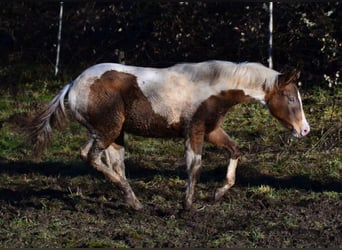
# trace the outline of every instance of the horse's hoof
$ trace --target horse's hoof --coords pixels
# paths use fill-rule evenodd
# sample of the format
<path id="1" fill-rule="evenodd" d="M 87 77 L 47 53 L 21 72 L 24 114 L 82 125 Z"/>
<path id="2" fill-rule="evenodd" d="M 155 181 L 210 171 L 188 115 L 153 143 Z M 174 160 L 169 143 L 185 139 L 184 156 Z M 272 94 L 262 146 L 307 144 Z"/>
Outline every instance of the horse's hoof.
<path id="1" fill-rule="evenodd" d="M 220 188 L 216 189 L 214 197 L 214 201 L 216 202 L 220 200 L 221 200 L 225 193 L 225 190 L 223 188 Z"/>
<path id="2" fill-rule="evenodd" d="M 145 207 L 139 202 L 138 204 L 134 204 L 134 206 L 132 206 L 133 209 L 137 211 L 141 210 Z"/>
<path id="3" fill-rule="evenodd" d="M 133 203 L 127 203 L 128 206 L 134 210 L 138 211 L 143 209 L 144 207 L 140 202 L 137 202 Z"/>
<path id="4" fill-rule="evenodd" d="M 137 210 L 142 210 L 144 206 L 142 204 L 139 200 L 135 198 L 136 199 L 126 199 L 126 201 L 127 205 L 133 209 L 139 211 Z"/>
<path id="5" fill-rule="evenodd" d="M 185 200 L 183 204 L 183 209 L 187 211 L 190 211 L 192 208 L 192 202 L 190 202 L 186 200 Z"/>

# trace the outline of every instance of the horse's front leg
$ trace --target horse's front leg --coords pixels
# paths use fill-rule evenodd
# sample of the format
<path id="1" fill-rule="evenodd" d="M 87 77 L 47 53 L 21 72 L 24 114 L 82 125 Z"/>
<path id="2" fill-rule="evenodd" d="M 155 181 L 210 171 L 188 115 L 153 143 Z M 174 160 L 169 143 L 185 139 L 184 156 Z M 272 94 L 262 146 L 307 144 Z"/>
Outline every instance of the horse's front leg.
<path id="1" fill-rule="evenodd" d="M 186 141 L 186 162 L 188 177 L 187 187 L 186 192 L 184 204 L 184 209 L 188 210 L 191 209 L 195 188 L 196 183 L 199 176 L 201 166 L 202 150 L 204 138 L 204 134 L 200 131 L 193 131 L 189 135 L 188 139 Z"/>
<path id="2" fill-rule="evenodd" d="M 226 150 L 230 153 L 230 162 L 228 166 L 226 175 L 226 179 L 223 186 L 215 191 L 215 198 L 214 196 L 215 201 L 216 201 L 222 198 L 229 188 L 230 189 L 235 183 L 236 169 L 237 167 L 238 159 L 240 155 L 236 142 L 231 139 L 225 132 L 222 128 L 218 127 L 218 128 L 206 135 L 206 140 L 220 148 L 224 148 Z"/>

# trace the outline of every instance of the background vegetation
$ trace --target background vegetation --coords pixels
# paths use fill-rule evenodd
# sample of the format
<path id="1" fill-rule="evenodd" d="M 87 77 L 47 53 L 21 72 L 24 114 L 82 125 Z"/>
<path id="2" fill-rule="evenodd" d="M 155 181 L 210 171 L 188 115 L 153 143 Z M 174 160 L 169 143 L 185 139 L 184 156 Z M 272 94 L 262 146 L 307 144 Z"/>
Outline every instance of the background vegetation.
<path id="1" fill-rule="evenodd" d="M 166 66 L 182 61 L 199 61 L 211 59 L 219 59 L 231 61 L 256 61 L 267 64 L 268 52 L 268 23 L 269 17 L 268 4 L 260 2 L 256 3 L 217 1 L 192 1 L 188 2 L 166 1 L 65 1 L 62 36 L 61 59 L 61 77 L 66 74 L 68 79 L 90 65 L 104 61 L 117 62 L 120 52 L 125 54 L 125 63 L 141 66 Z M 341 3 L 337 1 L 326 2 L 274 3 L 274 67 L 280 71 L 288 67 L 296 67 L 303 70 L 303 86 L 310 87 L 314 85 L 327 86 L 341 82 L 341 26 Z M 20 71 L 28 65 L 47 67 L 51 76 L 55 65 L 59 10 L 59 1 L 13 1 L 9 4 L 2 1 L 0 5 L 0 41 L 2 76 L 4 71 Z M 17 78 L 12 77 L 0 82 L 11 82 L 11 86 L 26 80 L 17 74 Z"/>
<path id="2" fill-rule="evenodd" d="M 306 115 L 312 130 L 308 136 L 300 140 L 294 140 L 260 104 L 252 103 L 235 107 L 225 121 L 225 129 L 238 143 L 243 155 L 238 166 L 236 186 L 229 191 L 221 202 L 212 204 L 214 189 L 220 186 L 226 172 L 227 160 L 221 151 L 209 145 L 205 145 L 203 169 L 196 193 L 195 212 L 184 212 L 181 205 L 186 185 L 186 173 L 182 161 L 184 146 L 182 140 L 158 140 L 127 135 L 126 158 L 127 174 L 134 190 L 146 207 L 142 212 L 134 212 L 124 206 L 119 190 L 78 158 L 79 147 L 87 141 L 88 132 L 73 120 L 64 131 L 54 131 L 53 140 L 41 162 L 32 158 L 26 140 L 18 131 L 61 87 L 90 65 L 106 61 L 117 62 L 123 59 L 126 64 L 162 67 L 178 62 L 217 59 L 236 61 L 258 61 L 267 65 L 268 49 L 268 4 L 218 1 L 188 2 L 160 1 L 64 1 L 64 11 L 60 73 L 54 77 L 59 8 L 59 1 L 0 1 L 0 243 L 0 247 L 246 247 L 342 247 L 342 200 L 342 150 L 341 133 L 342 129 L 341 50 L 341 2 L 299 3 L 274 3 L 274 67 L 281 71 L 291 67 L 302 69 L 301 90 Z"/>

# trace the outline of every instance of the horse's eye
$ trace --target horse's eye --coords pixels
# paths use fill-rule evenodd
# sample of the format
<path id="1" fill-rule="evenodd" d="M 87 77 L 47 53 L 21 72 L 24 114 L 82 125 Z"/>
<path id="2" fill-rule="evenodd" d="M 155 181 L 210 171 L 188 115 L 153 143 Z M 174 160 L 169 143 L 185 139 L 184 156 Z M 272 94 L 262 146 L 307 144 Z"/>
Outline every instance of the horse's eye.
<path id="1" fill-rule="evenodd" d="M 294 102 L 295 100 L 295 98 L 291 96 L 289 98 L 288 96 L 289 102 Z"/>

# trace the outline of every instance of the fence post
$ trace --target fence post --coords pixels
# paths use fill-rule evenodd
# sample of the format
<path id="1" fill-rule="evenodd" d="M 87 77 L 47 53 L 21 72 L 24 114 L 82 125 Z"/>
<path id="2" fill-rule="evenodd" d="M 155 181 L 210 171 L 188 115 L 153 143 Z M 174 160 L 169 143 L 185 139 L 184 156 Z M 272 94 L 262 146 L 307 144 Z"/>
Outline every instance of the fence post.
<path id="1" fill-rule="evenodd" d="M 269 59 L 268 57 L 269 68 L 273 68 L 272 48 L 273 46 L 273 2 L 270 2 L 269 5 L 269 16 L 270 14 L 269 21 Z"/>
<path id="2" fill-rule="evenodd" d="M 63 9 L 63 1 L 61 1 L 60 4 L 59 22 L 59 26 L 57 40 L 57 49 L 56 56 L 55 73 L 55 77 L 58 74 L 59 68 L 60 55 L 61 37 L 62 27 Z"/>

